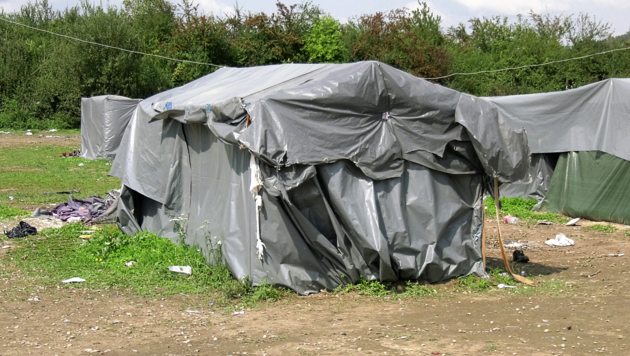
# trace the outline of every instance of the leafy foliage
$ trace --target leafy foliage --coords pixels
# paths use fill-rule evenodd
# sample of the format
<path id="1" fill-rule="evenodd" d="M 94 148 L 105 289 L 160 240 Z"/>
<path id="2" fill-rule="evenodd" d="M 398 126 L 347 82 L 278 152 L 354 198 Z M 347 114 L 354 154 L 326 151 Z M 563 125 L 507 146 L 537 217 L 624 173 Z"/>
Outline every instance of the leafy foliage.
<path id="1" fill-rule="evenodd" d="M 424 1 L 416 10 L 403 9 L 361 15 L 342 24 L 309 1 L 294 5 L 278 4 L 274 13 L 250 12 L 238 7 L 226 15 L 205 14 L 189 0 L 173 3 L 168 0 L 124 0 L 122 6 L 96 5 L 86 1 L 60 11 L 53 10 L 47 0 L 37 0 L 23 5 L 19 12 L 0 15 L 4 18 L 41 29 L 121 48 L 198 62 L 229 66 L 251 66 L 284 63 L 325 62 L 337 63 L 370 60 L 378 60 L 418 76 L 430 78 L 456 72 L 471 72 L 505 68 L 572 58 L 606 50 L 630 46 L 629 34 L 612 37 L 609 24 L 585 14 L 552 16 L 530 13 L 512 22 L 501 16 L 474 18 L 463 24 L 446 29 Z M 217 67 L 177 62 L 110 49 L 62 38 L 0 21 L 0 128 L 21 129 L 79 128 L 80 98 L 105 94 L 144 98 L 211 73 Z M 518 94 L 564 90 L 608 78 L 630 76 L 630 50 L 545 66 L 468 76 L 457 76 L 435 81 L 445 86 L 479 96 Z"/>

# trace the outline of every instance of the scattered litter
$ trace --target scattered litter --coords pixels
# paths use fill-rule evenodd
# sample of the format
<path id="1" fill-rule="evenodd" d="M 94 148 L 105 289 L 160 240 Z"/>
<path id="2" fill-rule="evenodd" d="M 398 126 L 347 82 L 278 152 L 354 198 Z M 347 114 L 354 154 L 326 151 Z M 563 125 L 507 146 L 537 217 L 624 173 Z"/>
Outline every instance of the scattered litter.
<path id="1" fill-rule="evenodd" d="M 91 235 L 80 235 L 79 238 L 82 239 L 87 240 L 85 239 L 90 239 L 91 237 Z"/>
<path id="2" fill-rule="evenodd" d="M 55 129 L 50 129 L 49 132 L 57 132 L 57 130 Z"/>
<path id="3" fill-rule="evenodd" d="M 537 225 L 552 225 L 552 222 L 548 221 L 541 221 L 537 222 Z"/>
<path id="4" fill-rule="evenodd" d="M 37 296 L 36 296 L 32 298 L 28 298 L 28 301 L 40 301 L 41 299 Z"/>
<path id="5" fill-rule="evenodd" d="M 517 288 L 516 286 L 512 286 L 503 284 L 499 284 L 497 287 L 500 289 L 509 288 Z"/>
<path id="6" fill-rule="evenodd" d="M 33 135 L 32 132 L 26 132 L 27 137 L 28 136 L 32 136 Z"/>
<path id="7" fill-rule="evenodd" d="M 10 201 L 14 200 L 14 197 L 13 196 L 9 196 L 9 200 L 12 200 Z"/>
<path id="8" fill-rule="evenodd" d="M 236 316 L 244 314 L 244 311 L 241 310 L 239 313 L 238 311 L 233 313 L 234 316 Z"/>
<path id="9" fill-rule="evenodd" d="M 126 261 L 125 266 L 130 267 L 137 263 L 136 261 L 129 261 L 131 262 L 127 262 Z"/>
<path id="10" fill-rule="evenodd" d="M 200 311 L 194 310 L 186 310 L 187 314 L 188 313 L 200 314 Z"/>
<path id="11" fill-rule="evenodd" d="M 504 217 L 504 222 L 508 224 L 518 224 L 519 220 L 517 217 L 509 216 L 509 215 Z"/>
<path id="12" fill-rule="evenodd" d="M 85 352 L 90 353 L 99 353 L 100 351 L 95 349 L 87 348 L 89 349 L 84 349 Z"/>
<path id="13" fill-rule="evenodd" d="M 17 227 L 16 225 L 12 230 L 8 231 L 5 230 L 4 233 L 9 239 L 16 238 L 22 238 L 31 235 L 37 235 L 37 229 L 24 221 L 20 221 Z"/>
<path id="14" fill-rule="evenodd" d="M 545 244 L 552 246 L 564 247 L 568 246 L 572 246 L 574 245 L 574 241 L 573 240 L 568 238 L 563 234 L 558 234 L 555 239 L 550 239 L 546 241 L 545 240 Z"/>
<path id="15" fill-rule="evenodd" d="M 529 262 L 529 257 L 526 256 L 522 250 L 515 250 L 513 253 L 513 260 L 514 262 L 525 263 Z"/>
<path id="16" fill-rule="evenodd" d="M 506 272 L 500 272 L 499 275 L 502 276 L 508 276 L 510 275 Z"/>
<path id="17" fill-rule="evenodd" d="M 80 167 L 85 165 L 83 163 L 79 163 L 78 166 Z"/>
<path id="18" fill-rule="evenodd" d="M 511 248 L 518 249 L 526 246 L 526 244 L 515 242 L 512 243 L 504 245 L 505 248 Z"/>
<path id="19" fill-rule="evenodd" d="M 71 217 L 66 220 L 68 223 L 72 223 L 81 222 L 82 220 L 82 218 L 77 216 L 75 217 Z"/>
<path id="20" fill-rule="evenodd" d="M 10 245 L 6 245 L 1 248 L 4 249 L 10 248 Z"/>
<path id="21" fill-rule="evenodd" d="M 622 254 L 608 254 L 608 256 L 613 257 L 622 257 L 624 256 L 623 252 Z"/>
<path id="22" fill-rule="evenodd" d="M 169 266 L 169 270 L 172 272 L 176 273 L 180 273 L 188 275 L 191 275 L 192 273 L 192 267 L 190 266 Z"/>
<path id="23" fill-rule="evenodd" d="M 580 220 L 580 218 L 576 218 L 572 220 L 567 223 L 566 222 L 566 226 L 575 226 L 578 221 Z"/>
<path id="24" fill-rule="evenodd" d="M 46 138 L 53 138 L 53 136 L 51 136 L 47 135 L 47 136 L 44 137 Z"/>
<path id="25" fill-rule="evenodd" d="M 601 273 L 601 269 L 596 272 L 591 274 L 586 275 L 580 274 L 583 276 L 589 278 L 591 278 Z"/>
<path id="26" fill-rule="evenodd" d="M 76 190 L 72 189 L 74 190 L 65 191 L 55 192 L 45 192 L 42 194 L 67 194 L 80 193 L 80 191 Z M 57 204 L 52 204 L 55 205 Z"/>
<path id="27" fill-rule="evenodd" d="M 61 282 L 66 284 L 69 283 L 78 283 L 85 282 L 85 280 L 81 278 L 78 277 L 74 277 L 66 280 L 64 280 Z"/>

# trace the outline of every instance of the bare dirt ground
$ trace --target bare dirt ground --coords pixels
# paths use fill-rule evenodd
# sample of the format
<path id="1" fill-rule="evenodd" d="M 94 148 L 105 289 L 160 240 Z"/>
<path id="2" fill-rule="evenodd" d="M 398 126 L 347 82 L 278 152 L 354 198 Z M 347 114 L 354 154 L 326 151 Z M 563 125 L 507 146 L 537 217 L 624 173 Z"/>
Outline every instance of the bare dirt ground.
<path id="1" fill-rule="evenodd" d="M 37 286 L 19 271 L 8 267 L 3 263 L 6 249 L 0 249 L 0 355 L 82 355 L 93 354 L 132 355 L 475 355 L 589 355 L 594 354 L 629 355 L 627 319 L 630 313 L 626 291 L 630 282 L 628 226 L 613 224 L 618 230 L 613 233 L 586 231 L 595 222 L 583 221 L 576 228 L 555 224 L 549 226 L 501 225 L 505 244 L 522 243 L 531 263 L 514 265 L 518 269 L 547 282 L 556 281 L 561 287 L 551 290 L 538 287 L 523 295 L 517 295 L 510 289 L 493 289 L 488 292 L 470 294 L 459 290 L 454 281 L 436 285 L 438 297 L 399 298 L 395 295 L 381 298 L 349 294 L 323 293 L 307 297 L 291 296 L 281 301 L 233 315 L 232 311 L 214 308 L 206 295 L 174 295 L 163 298 L 140 297 L 128 291 L 88 290 L 78 285 L 53 289 Z M 41 138 L 35 132 L 33 136 L 0 135 L 0 147 L 27 147 L 31 145 L 80 145 L 80 137 Z M 496 222 L 486 219 L 488 243 L 488 266 L 493 268 L 502 266 L 496 236 Z M 544 241 L 553 237 L 560 232 L 575 240 L 576 246 L 559 248 L 546 246 Z M 526 286 L 514 283 L 520 291 Z M 622 253 L 623 257 L 608 256 Z M 11 226 L 18 221 L 7 221 Z"/>
<path id="2" fill-rule="evenodd" d="M 469 294 L 458 290 L 454 282 L 436 285 L 439 297 L 407 298 L 399 299 L 393 294 L 387 299 L 350 294 L 323 293 L 306 297 L 293 296 L 279 302 L 249 310 L 235 316 L 230 311 L 213 309 L 204 295 L 175 295 L 164 298 L 147 298 L 108 290 L 64 289 L 40 289 L 37 293 L 38 300 L 30 300 L 36 294 L 24 292 L 20 287 L 29 283 L 18 271 L 13 271 L 0 281 L 0 355 L 81 355 L 85 354 L 140 355 L 365 355 L 466 355 L 489 354 L 522 355 L 587 355 L 596 354 L 629 355 L 627 321 L 629 308 L 626 293 L 630 279 L 630 266 L 626 265 L 627 256 L 613 258 L 608 254 L 629 253 L 627 230 L 605 233 L 584 231 L 584 226 L 570 227 L 555 224 L 548 226 L 502 225 L 505 243 L 519 242 L 527 244 L 525 252 L 531 259 L 531 263 L 519 265 L 530 275 L 543 275 L 540 279 L 560 281 L 563 286 L 553 292 L 533 291 L 531 295 L 514 295 L 511 290 L 493 288 L 490 292 Z M 489 267 L 503 265 L 496 244 L 496 224 L 487 219 Z M 576 240 L 576 246 L 559 248 L 546 246 L 544 241 L 558 234 L 562 233 Z"/>
<path id="3" fill-rule="evenodd" d="M 24 134 L 9 134 L 11 135 L 0 134 L 0 148 L 9 147 L 26 147 L 34 145 L 58 146 L 63 147 L 81 147 L 81 140 L 78 134 L 67 135 L 67 134 L 56 135 L 56 133 L 42 132 L 34 132 L 32 136 L 27 136 Z M 46 136 L 53 136 L 47 138 Z"/>

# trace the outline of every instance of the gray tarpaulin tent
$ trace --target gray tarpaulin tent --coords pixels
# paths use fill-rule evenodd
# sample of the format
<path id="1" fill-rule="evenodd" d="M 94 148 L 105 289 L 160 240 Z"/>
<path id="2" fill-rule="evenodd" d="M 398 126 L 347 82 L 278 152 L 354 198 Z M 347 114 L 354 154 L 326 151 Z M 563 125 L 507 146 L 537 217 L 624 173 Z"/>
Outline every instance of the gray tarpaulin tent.
<path id="1" fill-rule="evenodd" d="M 538 207 L 542 210 L 593 219 L 630 223 L 630 208 L 626 203 L 625 196 L 630 197 L 630 183 L 623 173 L 630 169 L 630 79 L 609 79 L 578 88 L 559 92 L 500 97 L 482 98 L 492 105 L 498 116 L 515 129 L 525 127 L 532 155 L 530 170 L 533 180 L 502 185 L 501 195 L 544 198 Z"/>
<path id="2" fill-rule="evenodd" d="M 376 61 L 348 64 L 291 64 L 244 68 L 224 68 L 181 87 L 161 93 L 142 101 L 133 115 L 110 174 L 122 178 L 123 188 L 117 219 L 122 230 L 129 234 L 146 229 L 176 240 L 176 224 L 187 223 L 186 243 L 198 245 L 207 255 L 210 248 L 220 247 L 229 268 L 238 279 L 248 276 L 255 286 L 265 280 L 270 284 L 288 287 L 304 295 L 363 279 L 387 281 L 422 279 L 433 282 L 471 273 L 484 274 L 481 252 L 482 212 L 482 191 L 488 176 L 505 181 L 519 180 L 527 175 L 529 153 L 524 132 L 512 129 L 489 110 L 491 105 L 478 99 L 428 82 Z"/>
<path id="3" fill-rule="evenodd" d="M 104 95 L 81 99 L 81 144 L 82 156 L 87 159 L 103 159 L 113 160 L 115 156 L 129 121 L 138 104 L 142 100 L 110 95 Z"/>

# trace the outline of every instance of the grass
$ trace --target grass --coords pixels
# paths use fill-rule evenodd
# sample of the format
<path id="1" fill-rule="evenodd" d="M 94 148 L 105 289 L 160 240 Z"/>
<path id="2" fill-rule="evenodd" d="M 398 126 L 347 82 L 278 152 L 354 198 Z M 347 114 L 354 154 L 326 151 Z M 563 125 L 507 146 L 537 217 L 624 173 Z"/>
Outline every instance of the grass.
<path id="1" fill-rule="evenodd" d="M 585 230 L 598 232 L 613 233 L 617 230 L 617 228 L 613 226 L 609 225 L 595 224 L 594 225 L 587 227 L 585 227 Z"/>
<path id="2" fill-rule="evenodd" d="M 68 195 L 52 194 L 42 194 L 46 192 L 54 192 L 76 190 L 81 191 L 72 195 L 78 198 L 82 198 L 94 195 L 104 196 L 110 189 L 120 188 L 120 179 L 108 176 L 111 167 L 106 160 L 88 160 L 81 158 L 60 158 L 62 152 L 80 148 L 70 146 L 66 148 L 47 146 L 30 146 L 32 147 L 16 148 L 12 147 L 0 149 L 0 179 L 2 183 L 0 191 L 0 204 L 12 207 L 29 207 L 29 205 L 36 205 L 62 202 L 67 200 Z M 9 197 L 13 195 L 14 199 L 10 201 Z M 83 162 L 83 166 L 78 165 Z"/>
<path id="3" fill-rule="evenodd" d="M 25 276 L 35 279 L 37 284 L 43 286 L 65 286 L 60 281 L 73 277 L 80 277 L 87 281 L 80 286 L 95 289 L 104 289 L 128 291 L 141 295 L 166 295 L 178 293 L 207 293 L 217 305 L 234 305 L 235 301 L 242 307 L 248 307 L 261 301 L 281 299 L 287 292 L 283 289 L 277 289 L 265 284 L 257 288 L 250 288 L 250 282 L 235 280 L 223 262 L 210 267 L 206 262 L 206 258 L 198 248 L 175 243 L 152 233 L 142 232 L 132 236 L 125 235 L 115 226 L 105 226 L 91 234 L 91 238 L 87 240 L 79 238 L 87 228 L 79 223 L 67 225 L 59 229 L 45 229 L 39 235 L 13 240 L 17 248 L 7 251 L 9 264 L 19 268 Z M 191 266 L 193 271 L 191 276 L 169 272 L 168 266 Z M 218 256 L 221 262 L 219 245 L 215 245 L 212 255 Z M 124 264 L 131 261 L 138 262 L 129 268 Z"/>
<path id="4" fill-rule="evenodd" d="M 518 287 L 515 289 L 511 289 L 500 291 L 504 293 L 527 296 L 538 294 L 556 294 L 563 286 L 562 282 L 552 281 L 545 281 L 536 277 L 530 277 L 536 284 L 536 288 L 528 287 L 515 281 L 511 276 L 505 274 L 502 269 L 497 268 L 488 272 L 490 278 L 489 279 L 471 275 L 457 278 L 450 282 L 442 283 L 439 285 L 426 285 L 411 281 L 407 281 L 404 287 L 391 283 L 384 283 L 377 281 L 368 281 L 362 278 L 357 284 L 350 284 L 338 287 L 334 292 L 342 294 L 356 292 L 360 295 L 379 297 L 394 295 L 398 298 L 410 298 L 415 299 L 423 297 L 439 297 L 449 295 L 453 292 L 482 293 L 486 293 L 499 290 L 496 287 L 500 284 L 512 285 Z M 519 269 L 511 266 L 515 273 L 520 273 Z"/>
<path id="5" fill-rule="evenodd" d="M 559 216 L 559 214 L 534 212 L 530 210 L 538 203 L 535 199 L 524 199 L 519 197 L 517 198 L 500 198 L 501 206 L 500 214 L 504 216 L 508 215 L 517 217 L 526 222 L 534 224 L 538 221 L 542 220 L 560 223 L 565 223 L 570 221 Z M 495 205 L 494 198 L 488 197 L 485 202 L 486 210 L 485 210 L 487 218 L 496 218 Z"/>
<path id="6" fill-rule="evenodd" d="M 13 206 L 2 204 L 0 204 L 0 220 L 18 216 L 30 215 L 30 212 L 21 209 Z"/>

